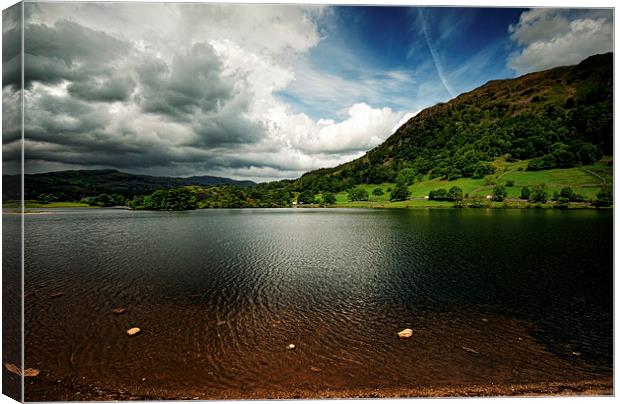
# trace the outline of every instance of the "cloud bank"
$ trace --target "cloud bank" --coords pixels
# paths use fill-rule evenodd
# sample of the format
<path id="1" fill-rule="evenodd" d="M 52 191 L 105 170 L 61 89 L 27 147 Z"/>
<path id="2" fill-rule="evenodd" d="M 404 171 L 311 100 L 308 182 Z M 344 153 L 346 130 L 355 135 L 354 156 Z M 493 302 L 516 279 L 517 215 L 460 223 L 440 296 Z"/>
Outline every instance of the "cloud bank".
<path id="1" fill-rule="evenodd" d="M 508 65 L 519 73 L 524 73 L 546 69 L 557 66 L 576 64 L 591 55 L 613 51 L 613 15 L 611 10 L 580 10 L 537 8 L 522 13 L 518 23 L 509 27 L 511 38 L 522 48 L 509 57 Z"/>
<path id="2" fill-rule="evenodd" d="M 164 175 L 187 175 L 208 174 L 251 179 L 260 181 L 298 176 L 308 170 L 335 165 L 359 156 L 388 137 L 394 126 L 407 113 L 350 99 L 349 108 L 341 112 L 339 119 L 313 119 L 303 112 L 295 111 L 276 94 L 297 82 L 296 66 L 305 66 L 306 74 L 312 74 L 304 58 L 321 40 L 318 24 L 325 10 L 314 6 L 254 6 L 248 5 L 81 3 L 27 3 L 25 34 L 26 171 L 36 172 L 73 168 L 94 168 L 111 167 L 128 171 Z M 19 74 L 6 65 L 3 95 L 15 98 Z M 16 137 L 9 132 L 5 139 L 6 151 L 16 147 Z M 5 38 L 16 33 L 9 28 L 4 34 Z"/>

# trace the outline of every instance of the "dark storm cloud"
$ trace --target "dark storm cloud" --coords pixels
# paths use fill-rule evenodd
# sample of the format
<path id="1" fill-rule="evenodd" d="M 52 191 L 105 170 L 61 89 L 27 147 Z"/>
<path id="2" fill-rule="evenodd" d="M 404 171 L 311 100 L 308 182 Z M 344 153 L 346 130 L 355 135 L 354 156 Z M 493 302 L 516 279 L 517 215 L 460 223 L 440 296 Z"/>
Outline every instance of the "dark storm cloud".
<path id="1" fill-rule="evenodd" d="M 236 177 L 277 178 L 283 174 L 294 177 L 303 170 L 334 158 L 316 151 L 306 154 L 300 146 L 307 139 L 319 142 L 316 132 L 329 125 L 316 123 L 305 115 L 291 116 L 288 106 L 272 96 L 296 77 L 288 59 L 305 54 L 319 39 L 313 19 L 309 19 L 305 9 L 292 7 L 185 7 L 173 5 L 87 4 L 72 6 L 59 3 L 29 3 L 26 8 L 32 14 L 25 23 L 24 83 L 26 172 L 37 172 L 72 168 L 115 168 L 127 171 L 177 175 L 209 174 Z M 20 47 L 5 45 L 3 86 L 4 136 L 8 159 L 19 157 L 19 108 Z M 20 38 L 19 24 L 5 25 L 4 40 Z"/>
<path id="2" fill-rule="evenodd" d="M 184 50 L 180 50 L 167 61 L 155 53 L 139 51 L 135 43 L 107 33 L 87 28 L 73 21 L 60 20 L 51 25 L 29 23 L 25 27 L 26 46 L 25 63 L 27 115 L 25 125 L 27 144 L 26 162 L 91 166 L 109 166 L 125 169 L 171 166 L 181 164 L 207 166 L 218 164 L 217 153 L 203 149 L 257 142 L 264 133 L 264 128 L 244 116 L 248 106 L 248 95 L 235 91 L 232 80 L 224 80 L 222 64 L 211 45 L 199 42 Z M 18 139 L 21 133 L 9 130 L 4 141 Z M 123 107 L 112 110 L 100 104 L 119 102 Z M 132 118 L 144 111 L 148 116 L 134 125 Z M 7 54 L 20 51 L 9 47 L 3 51 Z M 9 102 L 2 106 L 9 109 Z M 187 129 L 178 128 L 179 123 Z"/>
<path id="3" fill-rule="evenodd" d="M 71 21 L 65 20 L 59 20 L 52 27 L 41 24 L 27 24 L 24 32 L 26 81 L 27 86 L 33 81 L 40 81 L 52 83 L 64 80 L 84 80 L 95 74 L 106 74 L 109 63 L 127 54 L 131 47 L 130 43 L 102 32 L 89 29 Z"/>
<path id="4" fill-rule="evenodd" d="M 96 130 L 103 130 L 110 120 L 110 115 L 105 111 L 100 110 L 81 100 L 69 96 L 60 97 L 44 94 L 33 99 L 27 95 L 25 102 L 30 107 L 25 115 L 25 133 L 27 138 L 47 142 L 69 145 L 73 143 L 76 138 L 86 139 Z"/>
<path id="5" fill-rule="evenodd" d="M 265 135 L 265 129 L 261 123 L 252 121 L 244 116 L 244 112 L 248 109 L 248 100 L 241 95 L 239 95 L 226 104 L 219 110 L 217 114 L 206 114 L 198 118 L 193 124 L 193 128 L 195 136 L 190 143 L 185 143 L 185 145 L 192 145 L 202 147 L 215 147 L 227 145 L 236 145 L 251 144 L 259 141 Z"/>
<path id="6" fill-rule="evenodd" d="M 3 11 L 2 15 L 3 21 L 2 70 L 2 87 L 13 86 L 15 90 L 21 87 L 21 31 L 20 27 L 21 15 L 21 7 L 17 4 Z"/>
<path id="7" fill-rule="evenodd" d="M 205 112 L 214 111 L 220 108 L 232 95 L 232 85 L 221 78 L 221 64 L 210 45 L 205 43 L 197 43 L 186 53 L 176 55 L 173 59 L 170 68 L 160 59 L 148 59 L 137 69 L 142 89 L 139 100 L 144 112 L 159 113 L 181 120 L 188 119 L 187 115 L 191 114 L 197 111 Z"/>
<path id="8" fill-rule="evenodd" d="M 90 78 L 85 80 L 72 83 L 67 88 L 69 94 L 82 99 L 90 101 L 102 101 L 106 102 L 125 101 L 129 99 L 135 88 L 135 81 L 130 76 L 114 76 L 109 78 Z"/>

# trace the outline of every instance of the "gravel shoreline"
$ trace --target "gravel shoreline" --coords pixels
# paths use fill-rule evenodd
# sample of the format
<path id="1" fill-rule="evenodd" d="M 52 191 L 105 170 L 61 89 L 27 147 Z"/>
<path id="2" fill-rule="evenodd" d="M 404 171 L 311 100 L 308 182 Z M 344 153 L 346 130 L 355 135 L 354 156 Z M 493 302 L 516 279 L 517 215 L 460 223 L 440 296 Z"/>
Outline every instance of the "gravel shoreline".
<path id="1" fill-rule="evenodd" d="M 613 396 L 613 378 L 572 382 L 554 382 L 500 385 L 438 386 L 433 387 L 385 388 L 323 390 L 301 389 L 292 388 L 288 391 L 279 391 L 255 389 L 207 391 L 201 390 L 133 392 L 101 389 L 94 386 L 78 386 L 41 380 L 32 382 L 27 390 L 27 401 L 104 401 L 155 400 L 214 400 L 277 399 L 319 399 L 366 398 L 419 398 L 430 397 L 434 398 L 463 397 L 506 397 L 510 396 L 531 397 L 574 396 Z"/>

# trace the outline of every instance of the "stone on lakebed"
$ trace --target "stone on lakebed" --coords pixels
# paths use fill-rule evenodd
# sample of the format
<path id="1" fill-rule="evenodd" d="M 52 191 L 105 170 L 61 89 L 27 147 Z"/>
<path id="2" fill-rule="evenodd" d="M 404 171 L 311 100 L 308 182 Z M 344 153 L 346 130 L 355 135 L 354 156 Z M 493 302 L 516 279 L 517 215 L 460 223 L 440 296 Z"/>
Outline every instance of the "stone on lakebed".
<path id="1" fill-rule="evenodd" d="M 411 338 L 413 334 L 413 330 L 408 328 L 398 332 L 398 337 L 402 339 L 407 339 Z"/>
<path id="2" fill-rule="evenodd" d="M 126 331 L 129 336 L 133 336 L 139 334 L 141 331 L 141 329 L 137 327 L 132 327 L 134 328 L 131 328 Z"/>

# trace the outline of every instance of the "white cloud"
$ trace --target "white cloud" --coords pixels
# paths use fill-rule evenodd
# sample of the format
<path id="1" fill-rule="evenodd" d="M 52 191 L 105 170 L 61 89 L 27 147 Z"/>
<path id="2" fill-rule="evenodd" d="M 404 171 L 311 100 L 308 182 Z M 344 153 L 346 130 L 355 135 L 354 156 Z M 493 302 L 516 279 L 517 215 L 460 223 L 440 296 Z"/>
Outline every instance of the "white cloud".
<path id="1" fill-rule="evenodd" d="M 523 12 L 517 25 L 510 26 L 509 31 L 513 40 L 522 47 L 519 51 L 512 54 L 508 61 L 508 65 L 519 73 L 523 73 L 551 68 L 557 66 L 575 64 L 594 54 L 609 52 L 613 50 L 613 25 L 611 12 L 604 10 L 571 12 L 571 10 L 538 8 Z"/>
<path id="2" fill-rule="evenodd" d="M 348 110 L 348 118 L 340 122 L 326 121 L 316 124 L 312 122 L 303 132 L 303 136 L 297 138 L 294 146 L 299 149 L 310 153 L 343 152 L 359 152 L 370 149 L 383 141 L 393 133 L 392 128 L 402 117 L 402 113 L 397 113 L 388 108 L 374 108 L 364 103 L 359 103 L 351 106 Z"/>
<path id="3" fill-rule="evenodd" d="M 306 63 L 306 54 L 322 40 L 316 23 L 324 8 L 312 6 L 276 6 L 100 3 L 92 4 L 41 3 L 35 5 L 32 22 L 51 31 L 57 21 L 69 18 L 74 29 L 96 30 L 96 37 L 127 44 L 125 53 L 110 56 L 109 64 L 126 82 L 111 76 L 105 83 L 97 76 L 77 87 L 72 80 L 81 72 L 79 64 L 54 83 L 35 83 L 29 91 L 29 147 L 33 170 L 85 167 L 90 168 L 110 167 L 154 174 L 177 175 L 209 174 L 258 180 L 296 177 L 309 170 L 336 165 L 357 157 L 387 138 L 405 113 L 363 102 L 372 93 L 379 83 L 396 88 L 413 79 L 407 71 L 386 72 L 385 77 L 368 77 L 359 83 L 333 76 L 323 78 Z M 313 119 L 307 113 L 296 111 L 274 94 L 295 85 L 304 86 L 318 98 L 340 95 L 349 103 L 340 119 Z"/>

